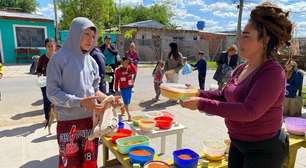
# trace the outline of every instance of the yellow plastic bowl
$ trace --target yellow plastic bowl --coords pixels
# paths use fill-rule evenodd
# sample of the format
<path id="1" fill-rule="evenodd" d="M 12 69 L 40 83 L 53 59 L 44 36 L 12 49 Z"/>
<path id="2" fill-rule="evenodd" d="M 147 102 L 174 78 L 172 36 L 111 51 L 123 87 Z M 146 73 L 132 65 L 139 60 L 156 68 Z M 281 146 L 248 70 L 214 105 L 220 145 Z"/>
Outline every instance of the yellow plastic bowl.
<path id="1" fill-rule="evenodd" d="M 198 91 L 197 89 L 193 88 L 189 88 L 186 86 L 182 84 L 168 83 L 164 84 L 163 83 L 160 87 L 162 97 L 163 96 L 173 100 L 178 100 L 182 97 L 193 97 L 197 95 Z"/>
<path id="2" fill-rule="evenodd" d="M 156 124 L 156 121 L 154 119 L 146 118 L 148 119 L 143 119 L 139 120 L 139 128 L 143 131 L 151 131 L 155 128 Z"/>

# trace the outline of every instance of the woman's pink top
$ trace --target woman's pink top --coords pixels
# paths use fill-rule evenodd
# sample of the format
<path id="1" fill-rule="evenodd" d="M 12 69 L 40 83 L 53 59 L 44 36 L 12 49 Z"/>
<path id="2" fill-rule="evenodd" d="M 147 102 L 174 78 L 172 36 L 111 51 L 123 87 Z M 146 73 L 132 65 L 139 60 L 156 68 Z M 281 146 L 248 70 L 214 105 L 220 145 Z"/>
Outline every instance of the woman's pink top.
<path id="1" fill-rule="evenodd" d="M 217 115 L 225 118 L 225 123 L 228 129 L 229 134 L 231 138 L 244 141 L 258 141 L 271 138 L 277 134 L 277 131 L 282 127 L 282 118 L 283 114 L 282 109 L 282 105 L 284 98 L 286 80 L 285 79 L 285 74 L 283 69 L 275 60 L 267 60 L 260 68 L 249 75 L 249 76 L 239 83 L 237 81 L 239 75 L 245 66 L 245 64 L 240 65 L 234 72 L 228 83 L 224 88 L 223 91 L 201 91 L 200 94 L 201 99 L 198 106 L 198 109 L 209 114 Z"/>

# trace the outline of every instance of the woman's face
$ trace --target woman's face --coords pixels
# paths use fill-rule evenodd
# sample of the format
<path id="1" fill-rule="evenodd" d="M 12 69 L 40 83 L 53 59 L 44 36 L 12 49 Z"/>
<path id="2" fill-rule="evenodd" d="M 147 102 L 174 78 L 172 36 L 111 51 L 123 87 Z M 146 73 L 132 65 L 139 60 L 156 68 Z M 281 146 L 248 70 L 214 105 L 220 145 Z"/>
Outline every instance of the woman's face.
<path id="1" fill-rule="evenodd" d="M 258 32 L 251 23 L 248 23 L 245 27 L 239 39 L 240 53 L 241 57 L 246 59 L 247 60 L 254 59 L 254 57 L 262 56 L 263 50 L 263 44 L 262 39 L 258 39 Z"/>

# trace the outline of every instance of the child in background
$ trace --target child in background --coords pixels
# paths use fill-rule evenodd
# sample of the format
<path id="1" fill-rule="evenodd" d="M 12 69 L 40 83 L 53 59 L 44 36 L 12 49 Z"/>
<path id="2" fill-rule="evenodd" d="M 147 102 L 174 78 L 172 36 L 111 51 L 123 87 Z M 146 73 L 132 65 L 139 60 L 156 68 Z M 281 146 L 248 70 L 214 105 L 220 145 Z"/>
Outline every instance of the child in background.
<path id="1" fill-rule="evenodd" d="M 152 74 L 154 78 L 154 87 L 156 95 L 154 99 L 155 101 L 159 101 L 160 99 L 159 100 L 160 92 L 160 85 L 161 85 L 164 73 L 164 64 L 166 64 L 162 61 L 158 61 L 154 69 Z"/>
<path id="2" fill-rule="evenodd" d="M 203 51 L 200 51 L 199 54 L 200 59 L 199 59 L 195 65 L 191 65 L 194 67 L 194 70 L 198 70 L 198 76 L 199 86 L 201 90 L 204 90 L 205 88 L 205 81 L 207 69 L 207 63 L 205 59 L 205 55 Z"/>
<path id="3" fill-rule="evenodd" d="M 134 84 L 133 75 L 135 75 L 136 71 L 137 71 L 136 67 L 133 63 L 132 64 L 130 59 L 126 57 L 123 57 L 122 59 L 121 66 L 116 69 L 115 72 L 115 90 L 117 94 L 119 90 L 118 90 L 120 87 L 120 93 L 122 97 L 125 107 L 125 109 L 128 114 L 128 120 L 131 121 L 131 116 L 129 112 L 129 105 L 131 101 L 132 93 L 132 89 Z M 120 114 L 123 115 L 125 114 Z"/>
<path id="4" fill-rule="evenodd" d="M 2 79 L 3 75 L 3 66 L 1 62 L 0 63 L 0 79 Z M 0 102 L 1 100 L 1 91 L 0 93 Z"/>

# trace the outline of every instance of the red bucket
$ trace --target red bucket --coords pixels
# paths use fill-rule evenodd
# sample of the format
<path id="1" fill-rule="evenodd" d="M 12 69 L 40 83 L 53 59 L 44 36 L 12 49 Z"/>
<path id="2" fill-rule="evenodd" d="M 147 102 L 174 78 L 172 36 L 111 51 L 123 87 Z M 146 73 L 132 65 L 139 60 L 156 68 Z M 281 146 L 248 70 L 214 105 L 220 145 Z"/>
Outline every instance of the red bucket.
<path id="1" fill-rule="evenodd" d="M 156 126 L 161 129 L 170 129 L 172 125 L 173 121 L 173 118 L 168 116 L 163 116 L 154 118 L 156 121 Z"/>
<path id="2" fill-rule="evenodd" d="M 131 130 L 127 129 L 118 129 L 116 133 L 112 136 L 112 143 L 116 143 L 116 141 L 117 139 L 131 136 L 133 132 Z"/>

